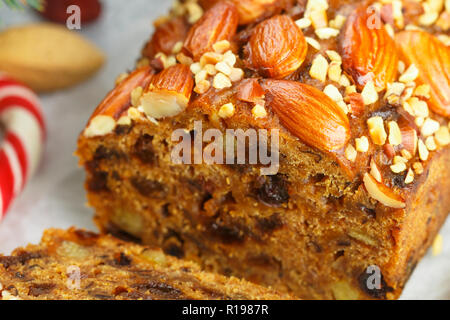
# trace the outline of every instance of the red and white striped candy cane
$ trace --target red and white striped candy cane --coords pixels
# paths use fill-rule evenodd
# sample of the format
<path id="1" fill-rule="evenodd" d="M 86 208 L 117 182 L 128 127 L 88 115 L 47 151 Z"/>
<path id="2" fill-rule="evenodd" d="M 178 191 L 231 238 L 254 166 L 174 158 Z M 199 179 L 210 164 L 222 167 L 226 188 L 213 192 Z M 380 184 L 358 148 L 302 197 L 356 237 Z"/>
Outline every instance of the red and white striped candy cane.
<path id="1" fill-rule="evenodd" d="M 38 98 L 30 89 L 0 73 L 0 123 L 4 130 L 4 134 L 3 138 L 0 142 L 0 220 L 1 220 L 14 198 L 20 193 L 28 179 L 32 176 L 37 166 L 42 153 L 45 136 L 45 126 L 43 116 Z"/>

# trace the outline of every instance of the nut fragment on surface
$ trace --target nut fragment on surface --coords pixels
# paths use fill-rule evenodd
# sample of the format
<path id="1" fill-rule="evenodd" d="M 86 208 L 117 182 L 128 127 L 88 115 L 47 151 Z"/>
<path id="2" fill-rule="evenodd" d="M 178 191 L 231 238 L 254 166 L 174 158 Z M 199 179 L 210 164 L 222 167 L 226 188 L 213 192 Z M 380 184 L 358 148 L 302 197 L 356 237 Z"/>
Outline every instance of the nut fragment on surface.
<path id="1" fill-rule="evenodd" d="M 367 122 L 369 128 L 369 132 L 372 140 L 376 145 L 384 145 L 386 141 L 387 137 L 387 134 L 385 130 L 383 120 L 381 117 L 377 116 L 378 117 L 373 117 L 368 119 Z"/>
<path id="2" fill-rule="evenodd" d="M 115 120 L 112 117 L 104 115 L 96 115 L 90 122 L 88 126 L 85 130 L 84 132 L 84 136 L 88 138 L 99 136 L 103 136 L 113 132 L 114 128 L 115 128 L 116 124 Z"/>
<path id="3" fill-rule="evenodd" d="M 405 184 L 409 184 L 413 182 L 414 180 L 414 173 L 412 169 L 410 168 L 407 173 L 407 174 L 405 178 Z"/>
<path id="4" fill-rule="evenodd" d="M 394 146 L 400 145 L 402 142 L 402 137 L 400 129 L 396 121 L 391 121 L 388 123 L 389 133 L 389 143 Z"/>
<path id="5" fill-rule="evenodd" d="M 218 73 L 214 78 L 213 82 L 213 86 L 214 88 L 219 90 L 231 87 L 232 85 L 231 81 L 230 80 L 226 75 L 222 73 Z"/>
<path id="6" fill-rule="evenodd" d="M 402 162 L 398 162 L 398 163 L 391 165 L 390 167 L 392 171 L 392 172 L 396 173 L 400 173 L 405 171 L 407 169 L 406 164 Z"/>
<path id="7" fill-rule="evenodd" d="M 440 126 L 439 122 L 436 121 L 429 118 L 427 118 L 423 124 L 423 125 L 421 128 L 421 134 L 426 137 L 427 137 L 434 134 L 435 133 L 439 130 Z"/>
<path id="8" fill-rule="evenodd" d="M 398 209 L 406 207 L 406 205 L 401 197 L 397 195 L 390 189 L 381 183 L 375 180 L 370 174 L 366 173 L 363 178 L 364 185 L 370 196 L 386 206 L 394 208 L 398 208 Z"/>
<path id="9" fill-rule="evenodd" d="M 419 139 L 418 142 L 418 148 L 419 156 L 422 161 L 427 161 L 429 156 L 429 152 L 425 144 L 422 139 Z"/>
<path id="10" fill-rule="evenodd" d="M 421 175 L 424 171 L 423 165 L 419 162 L 415 162 L 417 163 L 414 163 L 412 167 L 413 167 L 414 171 L 416 174 L 417 175 Z"/>
<path id="11" fill-rule="evenodd" d="M 352 162 L 354 162 L 356 160 L 357 156 L 357 152 L 353 145 L 349 144 L 346 148 L 345 151 L 345 155 L 346 159 Z"/>
<path id="12" fill-rule="evenodd" d="M 371 159 L 370 166 L 370 173 L 371 175 L 377 182 L 382 183 L 382 176 L 380 171 L 374 160 L 375 159 Z"/>
<path id="13" fill-rule="evenodd" d="M 356 149 L 359 153 L 360 152 L 364 153 L 368 151 L 369 149 L 369 142 L 367 137 L 366 136 L 362 136 L 359 138 L 357 138 L 355 139 Z"/>
<path id="14" fill-rule="evenodd" d="M 229 118 L 233 116 L 235 111 L 235 107 L 233 103 L 228 103 L 220 107 L 218 115 L 222 118 Z"/>
<path id="15" fill-rule="evenodd" d="M 442 126 L 437 131 L 435 134 L 435 139 L 438 144 L 443 147 L 449 144 L 450 144 L 450 135 L 448 127 Z"/>
<path id="16" fill-rule="evenodd" d="M 373 81 L 368 81 L 364 87 L 361 93 L 365 105 L 369 105 L 374 103 L 378 101 L 379 97 L 377 92 Z"/>
<path id="17" fill-rule="evenodd" d="M 312 78 L 319 80 L 322 82 L 325 82 L 327 75 L 329 65 L 327 60 L 320 54 L 318 54 L 314 59 L 311 66 L 309 73 Z"/>
<path id="18" fill-rule="evenodd" d="M 318 50 L 322 49 L 320 44 L 316 39 L 309 37 L 305 37 L 305 41 L 311 46 L 315 49 Z"/>
<path id="19" fill-rule="evenodd" d="M 253 107 L 252 112 L 253 116 L 257 119 L 259 118 L 263 118 L 267 116 L 267 112 L 264 106 L 260 104 L 257 104 Z"/>
<path id="20" fill-rule="evenodd" d="M 411 64 L 405 72 L 400 76 L 399 81 L 404 83 L 408 83 L 413 81 L 416 80 L 419 75 L 419 71 L 417 67 L 413 64 Z"/>

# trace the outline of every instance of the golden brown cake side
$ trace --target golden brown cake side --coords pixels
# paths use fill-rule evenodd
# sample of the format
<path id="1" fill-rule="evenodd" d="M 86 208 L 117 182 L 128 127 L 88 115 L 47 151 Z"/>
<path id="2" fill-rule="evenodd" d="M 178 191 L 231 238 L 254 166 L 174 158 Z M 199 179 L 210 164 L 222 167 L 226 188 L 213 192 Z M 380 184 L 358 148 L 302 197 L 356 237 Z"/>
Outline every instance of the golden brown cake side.
<path id="1" fill-rule="evenodd" d="M 290 299 L 289 295 L 281 295 L 272 290 L 243 281 L 201 271 L 195 263 L 184 261 L 164 255 L 160 250 L 121 241 L 107 235 L 101 236 L 88 231 L 71 228 L 67 231 L 50 229 L 46 231 L 40 245 L 29 245 L 15 250 L 11 256 L 0 256 L 0 299 L 78 300 L 91 299 L 99 300 L 112 299 L 158 299 L 171 300 L 212 299 L 216 300 L 229 299 Z"/>
<path id="2" fill-rule="evenodd" d="M 450 53 L 440 22 L 413 29 L 412 25 L 424 24 L 422 5 L 404 1 L 401 8 L 372 1 L 284 1 L 275 3 L 269 0 L 264 5 L 268 10 L 262 15 L 259 1 L 219 1 L 195 19 L 185 3 L 157 23 L 155 34 L 144 50 L 138 69 L 122 79 L 93 115 L 80 137 L 77 153 L 87 172 L 88 201 L 96 209 L 96 221 L 103 231 L 125 233 L 145 243 L 158 244 L 167 253 L 199 262 L 206 269 L 276 287 L 306 299 L 397 299 L 406 281 L 450 211 L 449 188 L 450 141 L 448 116 L 450 88 L 449 79 Z M 177 128 L 193 139 L 210 128 L 225 134 L 228 129 L 267 129 L 270 142 L 276 139 L 271 130 L 279 131 L 279 167 L 276 175 L 261 175 L 261 164 L 176 164 L 170 156 L 179 143 L 171 137 Z M 382 12 L 379 26 L 367 25 L 376 9 Z M 162 45 L 166 37 L 177 39 L 170 52 Z M 370 287 L 370 270 L 377 272 L 378 285 Z M 245 15 L 247 5 L 255 6 L 254 16 Z M 438 16 L 448 12 L 440 6 Z M 419 57 L 420 48 L 428 49 Z M 203 141 L 203 151 L 210 141 Z M 185 26 L 180 28 L 180 16 Z M 203 128 L 195 127 L 199 120 Z"/>

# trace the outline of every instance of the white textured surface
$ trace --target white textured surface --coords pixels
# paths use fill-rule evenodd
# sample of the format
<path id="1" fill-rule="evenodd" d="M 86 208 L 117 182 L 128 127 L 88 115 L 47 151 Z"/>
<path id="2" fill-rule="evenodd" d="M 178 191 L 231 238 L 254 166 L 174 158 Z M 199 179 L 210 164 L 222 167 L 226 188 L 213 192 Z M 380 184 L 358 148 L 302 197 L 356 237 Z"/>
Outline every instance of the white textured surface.
<path id="1" fill-rule="evenodd" d="M 25 245 L 30 242 L 38 242 L 44 229 L 51 227 L 65 228 L 74 225 L 95 230 L 92 220 L 92 210 L 85 207 L 85 196 L 83 188 L 84 173 L 77 166 L 77 160 L 72 154 L 75 149 L 77 137 L 94 108 L 112 87 L 115 77 L 126 69 L 131 68 L 144 42 L 149 36 L 152 30 L 151 22 L 158 16 L 165 13 L 171 1 L 153 0 L 134 0 L 130 1 L 112 0 L 104 0 L 103 18 L 94 24 L 82 27 L 82 34 L 93 41 L 106 52 L 108 59 L 106 66 L 94 78 L 74 88 L 41 97 L 44 110 L 48 125 L 48 142 L 44 159 L 36 175 L 24 192 L 15 203 L 0 226 L 0 253 L 8 253 L 15 247 Z M 405 289 L 402 299 L 450 299 L 450 225 L 449 220 L 441 231 L 444 238 L 443 254 L 433 258 L 429 252 L 417 267 Z M 10 25 L 40 20 L 37 16 L 29 12 L 12 12 L 2 7 L 0 11 L 0 30 Z"/>

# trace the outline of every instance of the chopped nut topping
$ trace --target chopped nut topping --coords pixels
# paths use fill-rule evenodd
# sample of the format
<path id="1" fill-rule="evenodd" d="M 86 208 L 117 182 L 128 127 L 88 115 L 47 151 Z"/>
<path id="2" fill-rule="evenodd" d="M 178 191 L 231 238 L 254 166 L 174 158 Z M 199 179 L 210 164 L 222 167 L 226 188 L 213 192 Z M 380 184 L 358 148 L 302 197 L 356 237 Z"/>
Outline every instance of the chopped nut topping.
<path id="1" fill-rule="evenodd" d="M 182 64 L 185 65 L 190 66 L 193 62 L 192 58 L 189 57 L 182 53 L 178 53 L 176 56 L 176 60 Z"/>
<path id="2" fill-rule="evenodd" d="M 256 104 L 252 111 L 253 116 L 257 119 L 258 118 L 263 118 L 267 116 L 267 112 L 264 106 L 260 104 Z"/>
<path id="3" fill-rule="evenodd" d="M 357 152 L 355 148 L 350 144 L 349 144 L 345 150 L 345 156 L 349 161 L 353 162 L 355 161 L 357 156 Z"/>
<path id="4" fill-rule="evenodd" d="M 236 64 L 237 60 L 236 55 L 230 50 L 226 52 L 223 57 L 223 61 L 229 65 L 231 67 L 232 67 Z"/>
<path id="5" fill-rule="evenodd" d="M 411 64 L 405 72 L 400 76 L 399 81 L 405 83 L 411 82 L 415 80 L 416 80 L 419 75 L 419 71 L 417 67 L 413 64 Z"/>
<path id="6" fill-rule="evenodd" d="M 427 137 L 432 135 L 438 131 L 440 127 L 440 126 L 439 122 L 436 121 L 429 118 L 426 118 L 421 128 L 421 132 L 423 136 Z"/>
<path id="7" fill-rule="evenodd" d="M 244 77 L 244 71 L 242 69 L 238 68 L 233 68 L 231 74 L 230 73 L 229 77 L 232 82 L 236 82 L 242 80 Z"/>
<path id="8" fill-rule="evenodd" d="M 130 119 L 134 120 L 138 120 L 142 117 L 142 113 L 136 108 L 132 107 L 128 109 L 127 113 L 130 118 Z"/>
<path id="9" fill-rule="evenodd" d="M 407 159 L 401 156 L 394 156 L 393 162 L 394 164 L 401 163 L 405 163 L 405 165 L 408 161 Z"/>
<path id="10" fill-rule="evenodd" d="M 210 89 L 211 85 L 209 81 L 205 80 L 200 80 L 202 81 L 196 82 L 196 86 L 193 91 L 199 94 L 203 94 L 207 92 Z"/>
<path id="11" fill-rule="evenodd" d="M 386 141 L 387 137 L 387 135 L 384 126 L 383 120 L 381 117 L 377 116 L 378 117 L 373 117 L 367 120 L 367 122 L 372 141 L 377 145 L 384 145 Z"/>
<path id="12" fill-rule="evenodd" d="M 212 76 L 216 75 L 218 70 L 215 68 L 217 67 L 211 64 L 208 64 L 204 66 L 203 70 L 205 70 L 207 74 Z"/>
<path id="13" fill-rule="evenodd" d="M 338 14 L 339 15 L 336 15 L 334 19 L 329 22 L 329 26 L 336 29 L 341 29 L 344 24 L 346 20 L 346 17 L 342 15 Z"/>
<path id="14" fill-rule="evenodd" d="M 334 101 L 337 102 L 342 101 L 343 99 L 343 97 L 339 90 L 333 85 L 331 83 L 324 88 L 323 92 Z"/>
<path id="15" fill-rule="evenodd" d="M 219 113 L 218 112 L 219 117 L 224 118 L 229 118 L 233 116 L 235 111 L 235 106 L 231 103 L 227 103 L 220 108 Z"/>
<path id="16" fill-rule="evenodd" d="M 223 72 L 222 73 L 228 76 L 232 73 L 232 68 L 226 63 L 222 61 L 223 62 L 220 62 L 215 65 L 215 69 L 219 72 Z"/>
<path id="17" fill-rule="evenodd" d="M 295 22 L 299 28 L 304 29 L 309 28 L 307 27 L 311 26 L 311 20 L 307 18 L 302 18 L 300 19 L 295 21 Z"/>
<path id="18" fill-rule="evenodd" d="M 222 73 L 218 73 L 214 78 L 213 83 L 213 87 L 220 90 L 221 89 L 228 88 L 232 86 L 232 84 L 230 80 L 226 75 Z"/>
<path id="19" fill-rule="evenodd" d="M 136 106 L 135 107 L 139 106 L 140 100 L 141 97 L 143 92 L 143 88 L 141 86 L 137 86 L 139 87 L 134 88 L 131 93 L 131 102 L 132 106 Z"/>
<path id="20" fill-rule="evenodd" d="M 181 41 L 177 42 L 173 47 L 172 50 L 172 54 L 176 55 L 177 54 L 182 50 L 183 46 L 183 42 Z"/>
<path id="21" fill-rule="evenodd" d="M 354 85 L 350 85 L 352 86 L 347 86 L 345 90 L 345 95 L 348 96 L 353 93 L 357 93 L 356 88 L 356 86 Z"/>
<path id="22" fill-rule="evenodd" d="M 329 66 L 328 72 L 328 76 L 330 80 L 337 82 L 339 82 L 341 78 L 342 71 L 341 66 L 341 62 L 333 61 L 332 61 Z"/>
<path id="23" fill-rule="evenodd" d="M 200 59 L 200 65 L 203 67 L 208 64 L 211 64 L 216 65 L 217 63 L 222 61 L 224 57 L 223 55 L 215 52 L 205 52 Z"/>
<path id="24" fill-rule="evenodd" d="M 363 90 L 361 93 L 365 105 L 369 105 L 374 103 L 377 102 L 379 97 L 377 92 L 373 81 L 368 81 Z"/>
<path id="25" fill-rule="evenodd" d="M 405 184 L 409 184 L 413 182 L 414 180 L 414 173 L 412 169 L 410 168 L 407 173 L 406 177 L 405 178 Z"/>
<path id="26" fill-rule="evenodd" d="M 385 96 L 385 98 L 389 98 L 388 97 L 393 95 L 397 96 L 401 96 L 405 88 L 405 83 L 395 82 L 393 83 L 389 83 L 387 84 L 387 88 Z"/>
<path id="27" fill-rule="evenodd" d="M 419 17 L 419 24 L 426 27 L 430 26 L 435 23 L 439 16 L 440 15 L 436 12 L 432 11 L 428 12 L 426 12 Z"/>
<path id="28" fill-rule="evenodd" d="M 222 54 L 226 52 L 230 47 L 231 45 L 229 41 L 227 40 L 221 40 L 223 41 L 216 42 L 213 46 L 213 50 L 217 53 Z"/>
<path id="29" fill-rule="evenodd" d="M 129 116 L 125 115 L 123 116 L 122 116 L 118 119 L 117 124 L 118 125 L 126 126 L 131 125 L 131 120 Z"/>
<path id="30" fill-rule="evenodd" d="M 345 74 L 341 74 L 341 76 L 338 82 L 339 82 L 340 85 L 347 88 L 347 87 L 351 86 L 350 80 L 348 78 Z M 356 93 L 356 88 L 355 91 Z"/>
<path id="31" fill-rule="evenodd" d="M 424 170 L 423 165 L 419 162 L 415 162 L 412 167 L 413 167 L 414 171 L 417 174 L 415 175 L 420 175 L 422 174 Z"/>
<path id="32" fill-rule="evenodd" d="M 184 5 L 188 13 L 188 22 L 191 24 L 193 24 L 199 20 L 203 15 L 203 10 L 201 6 L 195 2 L 186 2 Z"/>
<path id="33" fill-rule="evenodd" d="M 430 136 L 426 138 L 425 143 L 426 146 L 429 151 L 434 151 L 438 148 L 437 147 L 435 140 L 433 136 Z"/>
<path id="34" fill-rule="evenodd" d="M 314 59 L 310 70 L 309 73 L 311 77 L 318 80 L 322 82 L 325 82 L 327 76 L 328 68 L 328 61 L 320 54 L 318 54 Z"/>
<path id="35" fill-rule="evenodd" d="M 443 147 L 449 144 L 450 144 L 450 135 L 449 130 L 447 127 L 443 126 L 441 126 L 437 132 L 435 134 L 435 139 L 438 144 Z"/>
<path id="36" fill-rule="evenodd" d="M 195 75 L 199 73 L 202 69 L 201 64 L 197 62 L 198 63 L 194 63 L 190 65 L 190 69 L 193 74 Z"/>
<path id="37" fill-rule="evenodd" d="M 416 97 L 411 97 L 407 102 L 411 108 L 414 116 L 418 117 L 422 117 L 425 118 L 429 116 L 429 111 L 427 103 L 424 101 L 420 100 Z"/>
<path id="38" fill-rule="evenodd" d="M 430 97 L 430 93 L 431 89 L 430 85 L 426 84 L 422 84 L 422 85 L 417 86 L 415 90 L 414 91 L 414 96 L 420 97 L 422 98 L 429 99 Z"/>
<path id="39" fill-rule="evenodd" d="M 328 57 L 331 61 L 342 62 L 342 58 L 339 54 L 339 53 L 333 50 L 326 50 L 326 53 Z"/>
<path id="40" fill-rule="evenodd" d="M 415 123 L 419 128 L 423 126 L 425 119 L 422 117 L 416 117 L 414 123 L 415 121 Z"/>
<path id="41" fill-rule="evenodd" d="M 407 168 L 405 163 L 403 162 L 399 162 L 395 164 L 390 166 L 391 170 L 395 173 L 399 173 L 404 172 Z"/>
<path id="42" fill-rule="evenodd" d="M 316 35 L 321 39 L 323 40 L 325 39 L 329 39 L 333 37 L 335 37 L 339 34 L 339 30 L 337 29 L 331 28 L 325 27 L 327 28 L 319 28 L 315 30 Z"/>
<path id="43" fill-rule="evenodd" d="M 408 150 L 404 149 L 401 150 L 401 154 L 405 159 L 409 160 L 412 159 L 413 156 L 411 154 Z"/>
<path id="44" fill-rule="evenodd" d="M 427 160 L 429 156 L 429 152 L 426 146 L 422 140 L 420 138 L 418 141 L 418 146 L 419 156 L 422 161 L 426 161 Z"/>
<path id="45" fill-rule="evenodd" d="M 380 183 L 382 183 L 382 177 L 381 172 L 380 172 L 378 167 L 373 159 L 371 159 L 370 165 L 371 171 L 370 169 L 370 174 Z"/>
<path id="46" fill-rule="evenodd" d="M 321 46 L 319 42 L 313 38 L 309 37 L 305 37 L 306 42 L 314 48 L 314 49 L 319 50 L 321 49 Z"/>
<path id="47" fill-rule="evenodd" d="M 402 135 L 399 127 L 396 121 L 391 121 L 388 123 L 389 133 L 389 143 L 394 146 L 400 145 L 402 142 Z"/>
<path id="48" fill-rule="evenodd" d="M 361 136 L 360 138 L 356 138 L 355 140 L 356 146 L 356 150 L 359 152 L 365 153 L 366 152 L 369 150 L 369 142 L 367 137 L 365 136 Z"/>

